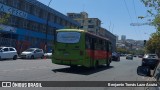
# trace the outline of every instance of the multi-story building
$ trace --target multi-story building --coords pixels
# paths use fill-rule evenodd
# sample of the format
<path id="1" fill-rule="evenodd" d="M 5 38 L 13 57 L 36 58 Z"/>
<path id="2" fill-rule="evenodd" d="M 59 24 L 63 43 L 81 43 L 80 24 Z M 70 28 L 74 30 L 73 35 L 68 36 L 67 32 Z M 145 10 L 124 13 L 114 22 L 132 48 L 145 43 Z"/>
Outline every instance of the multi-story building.
<path id="1" fill-rule="evenodd" d="M 107 30 L 105 30 L 105 37 L 109 39 L 111 41 L 112 45 L 112 50 L 113 52 L 116 51 L 116 36 L 109 31 Z"/>
<path id="2" fill-rule="evenodd" d="M 115 51 L 116 49 L 116 39 L 115 35 L 114 35 L 110 32 L 104 28 L 101 27 L 101 20 L 100 20 L 97 18 L 88 18 L 88 14 L 85 12 L 81 12 L 79 13 L 67 13 L 67 16 L 73 19 L 81 24 L 80 30 L 81 29 L 82 29 L 95 34 L 109 39 L 111 41 L 112 45 L 112 50 Z"/>
<path id="3" fill-rule="evenodd" d="M 119 38 L 119 36 L 118 35 L 114 35 L 116 36 L 116 42 L 118 42 Z"/>
<path id="4" fill-rule="evenodd" d="M 126 35 L 122 35 L 121 38 L 122 41 L 125 41 L 126 39 Z"/>
<path id="5" fill-rule="evenodd" d="M 101 25 L 101 21 L 97 18 L 88 18 L 88 14 L 86 12 L 83 12 L 79 13 L 67 13 L 67 16 L 73 19 L 81 24 L 80 30 L 81 29 L 86 30 L 93 33 L 98 35 Z"/>
<path id="6" fill-rule="evenodd" d="M 53 9 L 52 9 L 45 5 L 41 3 L 36 0 L 0 0 L 0 18 L 4 18 L 7 14 L 8 15 L 7 19 L 7 23 L 0 23 L 0 46 L 11 46 L 16 47 L 17 51 L 20 52 L 30 47 L 38 47 L 44 49 L 48 48 L 47 49 L 46 51 L 50 49 L 53 45 L 54 35 L 56 29 L 67 28 L 65 27 L 71 28 L 75 28 L 80 27 L 80 24 L 57 11 Z"/>

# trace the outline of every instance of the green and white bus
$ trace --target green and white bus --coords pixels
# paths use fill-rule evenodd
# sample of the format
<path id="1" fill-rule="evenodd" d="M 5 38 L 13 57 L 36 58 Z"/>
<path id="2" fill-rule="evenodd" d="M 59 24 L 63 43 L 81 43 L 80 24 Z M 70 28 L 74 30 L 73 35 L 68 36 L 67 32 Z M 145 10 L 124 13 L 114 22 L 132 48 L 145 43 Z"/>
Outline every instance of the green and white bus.
<path id="1" fill-rule="evenodd" d="M 94 34 L 88 32 L 83 30 L 77 29 L 61 29 L 56 31 L 56 40 L 54 43 L 53 49 L 54 49 L 52 60 L 52 63 L 62 65 L 77 66 L 92 67 L 96 67 L 99 65 L 105 64 L 105 65 L 109 66 L 111 62 L 111 42 L 107 39 Z"/>

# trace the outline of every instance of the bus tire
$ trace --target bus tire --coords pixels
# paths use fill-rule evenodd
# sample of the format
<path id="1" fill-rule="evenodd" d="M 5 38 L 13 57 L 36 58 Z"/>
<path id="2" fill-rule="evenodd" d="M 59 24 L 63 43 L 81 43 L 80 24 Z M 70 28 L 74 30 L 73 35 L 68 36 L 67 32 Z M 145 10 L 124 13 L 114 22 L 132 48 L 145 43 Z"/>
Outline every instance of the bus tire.
<path id="1" fill-rule="evenodd" d="M 97 69 L 99 65 L 99 63 L 100 62 L 96 61 L 94 68 Z"/>
<path id="2" fill-rule="evenodd" d="M 111 66 L 110 65 L 110 62 L 106 64 L 107 67 Z"/>
<path id="3" fill-rule="evenodd" d="M 111 62 L 110 58 L 109 60 L 106 60 L 106 66 L 109 67 Z"/>
<path id="4" fill-rule="evenodd" d="M 77 68 L 77 65 L 71 65 L 70 68 Z"/>
<path id="5" fill-rule="evenodd" d="M 13 60 L 16 60 L 17 59 L 17 55 L 16 54 L 13 58 Z"/>

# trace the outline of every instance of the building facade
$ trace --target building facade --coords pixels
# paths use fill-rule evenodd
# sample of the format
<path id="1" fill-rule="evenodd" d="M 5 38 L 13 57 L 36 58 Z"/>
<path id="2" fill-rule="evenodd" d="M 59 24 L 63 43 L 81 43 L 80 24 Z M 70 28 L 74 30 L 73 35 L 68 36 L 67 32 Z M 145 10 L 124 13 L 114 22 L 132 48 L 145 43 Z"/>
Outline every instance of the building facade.
<path id="1" fill-rule="evenodd" d="M 73 19 L 81 24 L 81 29 L 82 29 L 95 34 L 109 39 L 110 40 L 112 44 L 112 48 L 113 52 L 116 51 L 116 36 L 114 35 L 106 29 L 101 27 L 101 20 L 100 20 L 97 18 L 89 18 L 87 13 L 85 12 L 82 12 L 78 13 L 67 13 L 67 16 Z"/>
<path id="2" fill-rule="evenodd" d="M 118 42 L 119 38 L 119 36 L 118 35 L 114 35 L 116 36 L 116 44 Z"/>
<path id="3" fill-rule="evenodd" d="M 0 0 L 0 18 L 2 19 L 8 15 L 7 19 L 6 17 L 7 22 L 4 22 L 0 23 L 0 46 L 12 46 L 16 48 L 19 53 L 26 49 L 31 47 L 35 47 L 45 49 L 47 48 L 46 52 L 47 51 L 51 49 L 53 45 L 55 30 L 64 28 L 68 27 L 69 28 L 75 28 L 80 27 L 80 24 L 64 15 L 57 11 L 53 9 L 52 9 L 45 5 L 41 3 L 36 0 Z"/>
<path id="4" fill-rule="evenodd" d="M 95 34 L 98 35 L 101 25 L 101 21 L 97 18 L 88 18 L 88 14 L 86 12 L 83 12 L 79 13 L 67 13 L 67 16 L 73 19 L 81 24 L 80 30 L 81 29 L 82 29 Z"/>
<path id="5" fill-rule="evenodd" d="M 111 41 L 112 45 L 112 51 L 115 52 L 116 52 L 116 36 L 112 33 L 109 31 L 105 29 L 105 37 L 109 39 Z"/>
<path id="6" fill-rule="evenodd" d="M 125 41 L 126 39 L 126 35 L 122 35 L 121 38 L 122 41 Z"/>

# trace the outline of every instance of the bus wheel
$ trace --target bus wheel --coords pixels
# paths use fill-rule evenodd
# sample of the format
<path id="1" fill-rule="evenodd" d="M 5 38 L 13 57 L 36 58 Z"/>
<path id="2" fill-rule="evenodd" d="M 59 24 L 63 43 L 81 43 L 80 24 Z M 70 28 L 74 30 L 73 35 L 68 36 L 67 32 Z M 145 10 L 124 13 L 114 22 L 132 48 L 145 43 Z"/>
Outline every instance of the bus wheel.
<path id="1" fill-rule="evenodd" d="M 106 60 L 106 66 L 109 67 L 111 62 L 110 59 L 108 60 Z"/>
<path id="2" fill-rule="evenodd" d="M 99 63 L 100 62 L 96 61 L 94 68 L 97 69 L 99 65 Z"/>
<path id="3" fill-rule="evenodd" d="M 70 68 L 77 68 L 77 65 L 71 65 Z"/>

